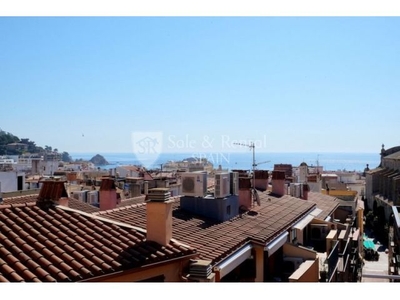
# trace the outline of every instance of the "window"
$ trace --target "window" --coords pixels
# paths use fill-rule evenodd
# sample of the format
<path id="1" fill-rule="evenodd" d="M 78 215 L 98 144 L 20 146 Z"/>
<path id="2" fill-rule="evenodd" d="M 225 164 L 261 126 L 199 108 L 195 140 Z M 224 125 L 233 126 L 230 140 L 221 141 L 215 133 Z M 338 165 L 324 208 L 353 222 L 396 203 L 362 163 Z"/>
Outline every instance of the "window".
<path id="1" fill-rule="evenodd" d="M 228 216 L 229 215 L 231 214 L 231 206 L 229 205 L 228 204 L 226 212 Z"/>

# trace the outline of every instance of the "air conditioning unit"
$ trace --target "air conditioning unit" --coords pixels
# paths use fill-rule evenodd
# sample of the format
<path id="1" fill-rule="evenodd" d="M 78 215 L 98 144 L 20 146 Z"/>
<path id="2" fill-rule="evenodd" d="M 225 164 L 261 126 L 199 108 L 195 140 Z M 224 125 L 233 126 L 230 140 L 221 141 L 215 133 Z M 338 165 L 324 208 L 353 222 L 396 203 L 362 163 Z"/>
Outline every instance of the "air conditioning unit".
<path id="1" fill-rule="evenodd" d="M 230 194 L 234 195 L 238 195 L 239 193 L 239 173 L 237 172 L 231 172 L 230 175 Z"/>
<path id="2" fill-rule="evenodd" d="M 215 185 L 214 196 L 217 198 L 222 198 L 226 197 L 230 195 L 230 174 L 228 173 L 219 173 L 215 174 Z"/>
<path id="3" fill-rule="evenodd" d="M 92 205 L 94 205 L 98 204 L 99 195 L 98 191 L 90 191 L 89 193 L 88 191 L 87 198 L 87 203 L 88 203 Z"/>
<path id="4" fill-rule="evenodd" d="M 290 195 L 293 197 L 300 198 L 302 195 L 302 184 L 298 183 L 291 183 L 289 188 L 290 190 Z"/>
<path id="5" fill-rule="evenodd" d="M 182 193 L 184 196 L 203 197 L 206 195 L 207 191 L 207 173 L 205 172 L 186 172 L 181 174 Z"/>
<path id="6" fill-rule="evenodd" d="M 84 190 L 86 191 L 74 191 L 73 194 L 73 198 L 77 199 L 78 200 L 86 203 L 87 201 L 87 192 L 89 191 Z"/>

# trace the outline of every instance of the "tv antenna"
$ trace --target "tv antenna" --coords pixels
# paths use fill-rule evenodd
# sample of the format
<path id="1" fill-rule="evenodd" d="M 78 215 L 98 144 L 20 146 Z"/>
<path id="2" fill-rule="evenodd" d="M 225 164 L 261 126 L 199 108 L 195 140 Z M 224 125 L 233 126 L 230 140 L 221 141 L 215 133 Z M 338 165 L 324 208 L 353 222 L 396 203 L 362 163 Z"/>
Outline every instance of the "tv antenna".
<path id="1" fill-rule="evenodd" d="M 256 163 L 256 167 L 261 164 L 263 164 L 271 162 L 272 161 L 266 161 L 262 162 Z"/>
<path id="2" fill-rule="evenodd" d="M 251 144 L 233 143 L 236 145 L 238 145 L 248 147 L 252 150 L 253 157 L 252 168 L 252 182 L 253 180 L 252 190 L 253 202 L 256 201 L 259 206 L 260 204 L 260 200 L 255 187 L 255 168 L 256 168 L 258 164 L 256 164 L 255 159 L 255 146 L 254 142 L 249 143 Z"/>

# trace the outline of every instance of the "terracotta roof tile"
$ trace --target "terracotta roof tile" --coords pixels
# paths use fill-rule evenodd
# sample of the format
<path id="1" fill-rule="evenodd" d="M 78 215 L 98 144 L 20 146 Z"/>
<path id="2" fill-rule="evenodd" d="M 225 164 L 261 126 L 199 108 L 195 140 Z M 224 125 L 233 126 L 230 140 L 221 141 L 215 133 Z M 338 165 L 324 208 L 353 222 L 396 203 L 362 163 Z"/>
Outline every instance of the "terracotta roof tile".
<path id="1" fill-rule="evenodd" d="M 40 207 L 33 202 L 20 204 L 2 205 L 0 209 L 0 281 L 25 281 L 29 282 L 44 281 L 77 281 L 111 273 L 134 267 L 139 267 L 171 258 L 195 254 L 194 249 L 190 248 L 178 247 L 175 243 L 171 243 L 170 247 L 175 250 L 173 257 L 166 251 L 145 240 L 145 235 L 140 231 L 121 225 L 111 224 L 94 216 L 76 210 L 55 205 Z M 136 246 L 138 256 L 132 256 L 131 246 Z M 124 252 L 131 255 L 120 255 Z"/>
<path id="2" fill-rule="evenodd" d="M 323 220 L 327 218 L 329 216 L 340 206 L 340 204 L 339 200 L 335 197 L 314 192 L 309 192 L 308 195 L 308 201 L 311 201 L 317 204 L 317 207 L 323 211 L 316 217 L 319 219 Z"/>
<path id="3" fill-rule="evenodd" d="M 33 194 L 35 195 L 30 195 L 13 197 L 3 198 L 3 200 L 0 204 L 3 205 L 19 204 L 23 204 L 29 202 L 36 202 L 39 194 Z"/>
<path id="4" fill-rule="evenodd" d="M 200 258 L 205 258 L 210 259 L 215 263 L 221 260 L 248 241 L 251 240 L 263 243 L 270 241 L 285 230 L 287 230 L 299 219 L 310 212 L 317 205 L 310 201 L 306 201 L 289 196 L 285 196 L 278 198 L 271 195 L 267 192 L 259 193 L 262 206 L 254 206 L 252 213 L 246 213 L 237 216 L 232 219 L 222 223 L 194 215 L 181 209 L 177 199 L 174 204 L 173 215 L 173 237 L 186 244 L 196 248 Z M 102 212 L 101 216 L 107 218 L 145 228 L 146 224 L 146 204 L 128 206 L 123 209 L 116 209 Z M 136 255 L 142 255 L 151 259 L 152 254 L 148 255 L 145 250 L 152 248 L 144 248 L 136 251 L 133 246 L 129 251 Z M 161 251 L 167 255 L 172 255 L 179 251 L 179 247 L 171 248 L 167 247 Z"/>

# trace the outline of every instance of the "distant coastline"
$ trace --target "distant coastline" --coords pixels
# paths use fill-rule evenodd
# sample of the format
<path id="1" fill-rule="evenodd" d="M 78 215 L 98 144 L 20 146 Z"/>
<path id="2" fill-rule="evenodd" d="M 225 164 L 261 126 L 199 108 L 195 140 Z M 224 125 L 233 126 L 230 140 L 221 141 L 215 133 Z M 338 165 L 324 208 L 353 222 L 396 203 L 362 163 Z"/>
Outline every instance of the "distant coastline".
<path id="1" fill-rule="evenodd" d="M 310 166 L 323 166 L 324 170 L 331 171 L 336 171 L 341 170 L 362 172 L 368 163 L 370 169 L 376 168 L 380 162 L 380 156 L 376 153 L 350 153 L 336 152 L 328 153 L 324 152 L 320 153 L 313 152 L 307 153 L 303 152 L 281 153 L 256 153 L 256 163 L 260 163 L 257 169 L 272 170 L 275 164 L 291 164 L 295 167 L 300 165 L 303 161 Z M 146 159 L 138 160 L 134 153 L 104 153 L 100 152 L 82 153 L 75 152 L 70 154 L 73 159 L 81 159 L 88 160 L 98 153 L 104 157 L 110 164 L 100 167 L 106 169 L 114 168 L 119 165 L 140 165 L 155 169 L 161 167 L 161 165 L 169 161 L 179 161 L 189 157 L 205 158 L 213 164 L 216 169 L 220 165 L 226 169 L 241 169 L 250 170 L 252 167 L 252 155 L 250 151 L 245 153 L 161 153 L 156 158 L 152 157 L 148 162 Z"/>

